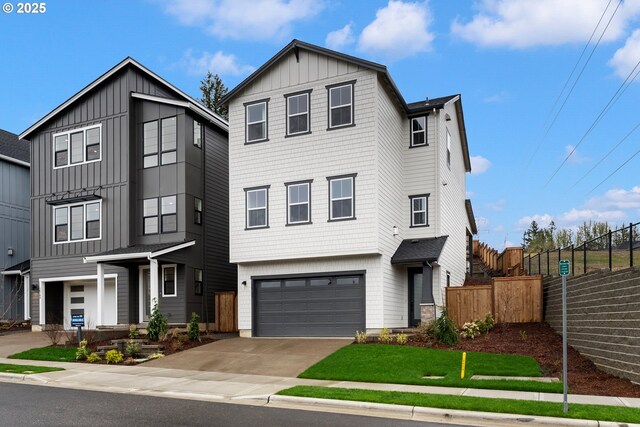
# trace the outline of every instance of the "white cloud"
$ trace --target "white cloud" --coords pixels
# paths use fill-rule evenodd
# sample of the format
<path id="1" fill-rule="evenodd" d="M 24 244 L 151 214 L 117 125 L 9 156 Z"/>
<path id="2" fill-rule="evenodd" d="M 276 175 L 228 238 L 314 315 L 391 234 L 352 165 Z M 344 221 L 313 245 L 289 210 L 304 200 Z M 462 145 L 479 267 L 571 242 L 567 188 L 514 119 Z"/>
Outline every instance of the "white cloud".
<path id="1" fill-rule="evenodd" d="M 325 45 L 329 48 L 335 50 L 340 50 L 353 43 L 355 40 L 353 33 L 353 24 L 349 23 L 342 28 L 338 30 L 328 33 L 325 40 Z"/>
<path id="2" fill-rule="evenodd" d="M 236 76 L 241 75 L 247 75 L 256 69 L 252 66 L 239 64 L 236 56 L 232 54 L 226 54 L 222 51 L 218 51 L 214 53 L 207 52 L 203 52 L 201 56 L 197 57 L 193 56 L 193 51 L 190 49 L 185 52 L 182 63 L 190 75 L 203 76 L 208 70 L 215 74 Z"/>
<path id="3" fill-rule="evenodd" d="M 513 243 L 513 242 L 509 240 L 505 240 L 503 245 L 503 249 L 509 247 L 511 247 L 520 246 Z"/>
<path id="4" fill-rule="evenodd" d="M 570 155 L 570 157 L 568 157 L 568 163 L 573 164 L 579 164 L 584 163 L 590 161 L 590 158 L 584 156 L 575 149 L 573 145 L 566 145 L 565 148 L 565 157 Z"/>
<path id="5" fill-rule="evenodd" d="M 506 204 L 506 200 L 505 199 L 501 199 L 494 202 L 486 204 L 486 208 L 492 211 L 499 212 L 499 211 L 503 211 Z"/>
<path id="6" fill-rule="evenodd" d="M 483 98 L 483 102 L 488 103 L 501 103 L 507 101 L 509 97 L 509 95 L 506 91 L 502 91 L 500 92 Z"/>
<path id="7" fill-rule="evenodd" d="M 568 226 L 581 224 L 585 221 L 600 221 L 613 222 L 625 219 L 626 215 L 622 210 L 615 210 L 603 211 L 592 209 L 580 209 L 572 208 L 570 211 L 566 212 L 559 216 L 559 224 L 564 224 Z"/>
<path id="8" fill-rule="evenodd" d="M 426 1 L 421 3 L 413 3 L 398 1 L 389 1 L 387 6 L 377 10 L 375 20 L 364 28 L 359 39 L 359 50 L 381 55 L 391 60 L 407 57 L 430 50 L 434 35 L 428 28 L 432 21 L 431 12 Z"/>
<path id="9" fill-rule="evenodd" d="M 161 0 L 166 13 L 176 16 L 182 24 L 202 26 L 212 35 L 223 38 L 252 40 L 281 39 L 289 35 L 294 22 L 306 19 L 317 15 L 324 7 L 324 1 L 304 0 Z"/>
<path id="10" fill-rule="evenodd" d="M 536 221 L 539 227 L 547 227 L 553 219 L 552 215 L 546 214 L 538 214 L 530 216 L 525 216 L 519 219 L 516 225 L 518 230 L 526 230 L 530 225 L 532 221 Z"/>
<path id="11" fill-rule="evenodd" d="M 478 216 L 474 219 L 476 219 L 476 225 L 479 230 L 480 230 L 481 228 L 485 230 L 482 231 L 488 231 L 485 229 L 487 229 L 489 225 L 489 221 L 486 217 Z"/>
<path id="12" fill-rule="evenodd" d="M 453 34 L 467 41 L 483 46 L 504 46 L 514 48 L 525 48 L 535 46 L 554 46 L 569 43 L 587 42 L 606 7 L 609 0 L 481 0 L 478 5 L 479 11 L 469 22 L 463 23 L 457 19 L 452 23 L 451 30 Z M 620 7 L 604 35 L 602 41 L 607 42 L 619 39 L 623 35 L 629 20 L 640 12 L 640 2 L 636 0 L 628 0 Z M 599 28 L 603 29 L 615 9 L 616 2 L 612 2 L 606 12 Z M 600 29 L 595 35 L 600 35 Z"/>
<path id="13" fill-rule="evenodd" d="M 487 159 L 482 156 L 470 156 L 471 164 L 471 174 L 476 175 L 481 174 L 487 171 L 491 166 L 491 162 Z"/>
<path id="14" fill-rule="evenodd" d="M 466 193 L 465 198 L 469 199 L 475 196 L 475 192 L 471 191 L 466 191 Z"/>
<path id="15" fill-rule="evenodd" d="M 505 227 L 501 224 L 495 227 L 494 227 L 492 231 L 495 233 L 501 233 L 505 231 Z"/>
<path id="16" fill-rule="evenodd" d="M 618 76 L 625 78 L 635 69 L 634 75 L 639 70 L 635 68 L 640 58 L 640 29 L 636 29 L 626 41 L 623 47 L 619 48 L 611 59 L 608 64 L 613 68 Z"/>
<path id="17" fill-rule="evenodd" d="M 591 198 L 586 202 L 585 206 L 592 209 L 598 209 L 596 208 L 617 210 L 636 209 L 640 209 L 640 186 L 633 186 L 630 190 L 620 189 L 612 189 L 607 191 L 604 195 Z"/>

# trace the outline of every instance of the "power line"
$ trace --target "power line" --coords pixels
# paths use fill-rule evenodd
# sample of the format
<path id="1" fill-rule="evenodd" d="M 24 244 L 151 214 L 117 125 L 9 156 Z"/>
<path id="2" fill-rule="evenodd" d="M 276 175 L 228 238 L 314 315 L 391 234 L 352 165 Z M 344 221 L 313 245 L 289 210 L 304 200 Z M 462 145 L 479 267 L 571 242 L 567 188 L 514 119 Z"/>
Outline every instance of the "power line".
<path id="1" fill-rule="evenodd" d="M 556 169 L 548 180 L 547 180 L 542 188 L 546 188 L 547 186 L 577 149 L 590 133 L 599 123 L 602 119 L 609 111 L 636 78 L 640 72 L 640 70 L 636 71 L 640 65 L 640 59 L 627 77 L 619 87 L 599 114 L 588 129 L 577 143 Z M 634 78 L 631 78 L 632 74 Z"/>
<path id="2" fill-rule="evenodd" d="M 623 137 L 612 149 L 607 152 L 603 158 L 602 158 L 588 171 L 571 186 L 570 189 L 574 188 L 579 183 L 595 169 L 604 161 L 607 159 L 610 154 L 611 154 L 625 141 L 640 127 L 640 121 L 636 126 Z"/>
<path id="3" fill-rule="evenodd" d="M 640 150 L 636 152 L 605 178 L 597 185 L 594 187 L 587 193 L 584 195 L 586 196 L 590 194 L 598 188 L 605 182 L 615 174 L 640 153 Z"/>
<path id="4" fill-rule="evenodd" d="M 599 44 L 607 30 L 611 22 L 622 2 L 622 0 L 620 0 L 616 8 L 613 12 L 606 26 L 603 30 L 596 44 L 595 44 L 581 70 L 568 93 L 554 117 L 550 125 L 547 127 L 548 120 L 551 114 L 555 109 L 558 102 L 562 96 L 577 67 L 582 59 L 587 48 L 591 42 L 605 15 L 612 1 L 610 0 L 597 23 L 588 41 L 584 47 L 569 76 L 565 82 L 561 91 L 548 114 L 543 125 L 546 129 L 543 135 L 532 154 L 529 158 L 525 166 L 525 170 L 528 168 L 531 162 L 536 155 L 548 135 L 571 95 L 586 68 Z"/>

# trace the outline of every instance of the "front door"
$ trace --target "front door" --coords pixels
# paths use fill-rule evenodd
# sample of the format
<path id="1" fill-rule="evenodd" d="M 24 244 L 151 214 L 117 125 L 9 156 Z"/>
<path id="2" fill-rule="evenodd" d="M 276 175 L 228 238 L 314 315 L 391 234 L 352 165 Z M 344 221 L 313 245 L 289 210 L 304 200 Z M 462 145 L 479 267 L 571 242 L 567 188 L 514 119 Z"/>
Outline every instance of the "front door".
<path id="1" fill-rule="evenodd" d="M 408 268 L 408 275 L 409 299 L 409 326 L 411 327 L 419 325 L 421 318 L 421 307 L 423 284 L 423 272 L 422 268 Z"/>
<path id="2" fill-rule="evenodd" d="M 140 283 L 140 291 L 139 295 L 140 303 L 140 322 L 148 322 L 150 315 L 150 301 L 151 297 L 150 292 L 150 284 L 151 280 L 150 275 L 150 267 L 140 267 L 140 275 L 139 279 Z"/>

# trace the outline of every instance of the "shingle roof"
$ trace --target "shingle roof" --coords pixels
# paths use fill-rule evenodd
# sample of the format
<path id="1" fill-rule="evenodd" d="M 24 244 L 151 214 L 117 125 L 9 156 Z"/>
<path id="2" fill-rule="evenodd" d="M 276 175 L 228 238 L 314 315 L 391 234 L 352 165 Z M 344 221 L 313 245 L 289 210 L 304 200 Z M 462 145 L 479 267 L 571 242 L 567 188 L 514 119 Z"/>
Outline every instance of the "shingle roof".
<path id="1" fill-rule="evenodd" d="M 438 237 L 421 239 L 407 239 L 403 240 L 393 256 L 391 260 L 391 264 L 398 264 L 417 263 L 437 261 L 440 255 L 448 237 L 447 235 Z"/>
<path id="2" fill-rule="evenodd" d="M 424 101 L 412 102 L 407 104 L 410 113 L 425 110 L 429 110 L 435 108 L 442 108 L 448 102 L 460 95 L 457 94 L 453 95 L 429 99 Z"/>
<path id="3" fill-rule="evenodd" d="M 465 206 L 469 223 L 470 223 L 471 231 L 474 235 L 478 233 L 477 225 L 473 211 L 471 201 L 470 199 L 466 199 L 465 202 Z"/>
<path id="4" fill-rule="evenodd" d="M 8 157 L 28 163 L 30 162 L 30 145 L 28 141 L 20 139 L 16 134 L 0 129 L 0 155 Z"/>
<path id="5" fill-rule="evenodd" d="M 171 243 L 150 244 L 144 245 L 136 245 L 124 248 L 120 248 L 100 253 L 98 256 L 113 255 L 129 254 L 142 253 L 151 253 L 170 248 L 185 243 L 183 242 L 173 242 Z"/>
<path id="6" fill-rule="evenodd" d="M 3 270 L 6 271 L 19 271 L 22 273 L 28 271 L 30 268 L 30 260 L 27 260 L 7 268 Z"/>

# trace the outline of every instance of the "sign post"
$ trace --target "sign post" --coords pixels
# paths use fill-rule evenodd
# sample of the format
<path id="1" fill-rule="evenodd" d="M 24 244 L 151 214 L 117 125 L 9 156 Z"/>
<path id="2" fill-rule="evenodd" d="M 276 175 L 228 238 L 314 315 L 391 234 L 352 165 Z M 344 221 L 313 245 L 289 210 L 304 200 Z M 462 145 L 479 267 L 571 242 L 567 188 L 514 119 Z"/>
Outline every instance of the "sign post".
<path id="1" fill-rule="evenodd" d="M 78 344 L 82 341 L 83 337 L 82 336 L 82 327 L 85 325 L 84 320 L 84 314 L 72 314 L 71 317 L 71 327 L 77 327 L 77 334 Z"/>
<path id="2" fill-rule="evenodd" d="M 563 411 L 564 413 L 568 412 L 567 383 L 567 313 L 566 302 L 567 294 L 566 289 L 567 277 L 570 273 L 570 260 L 559 260 L 559 273 L 562 278 L 562 324 L 563 352 Z"/>

